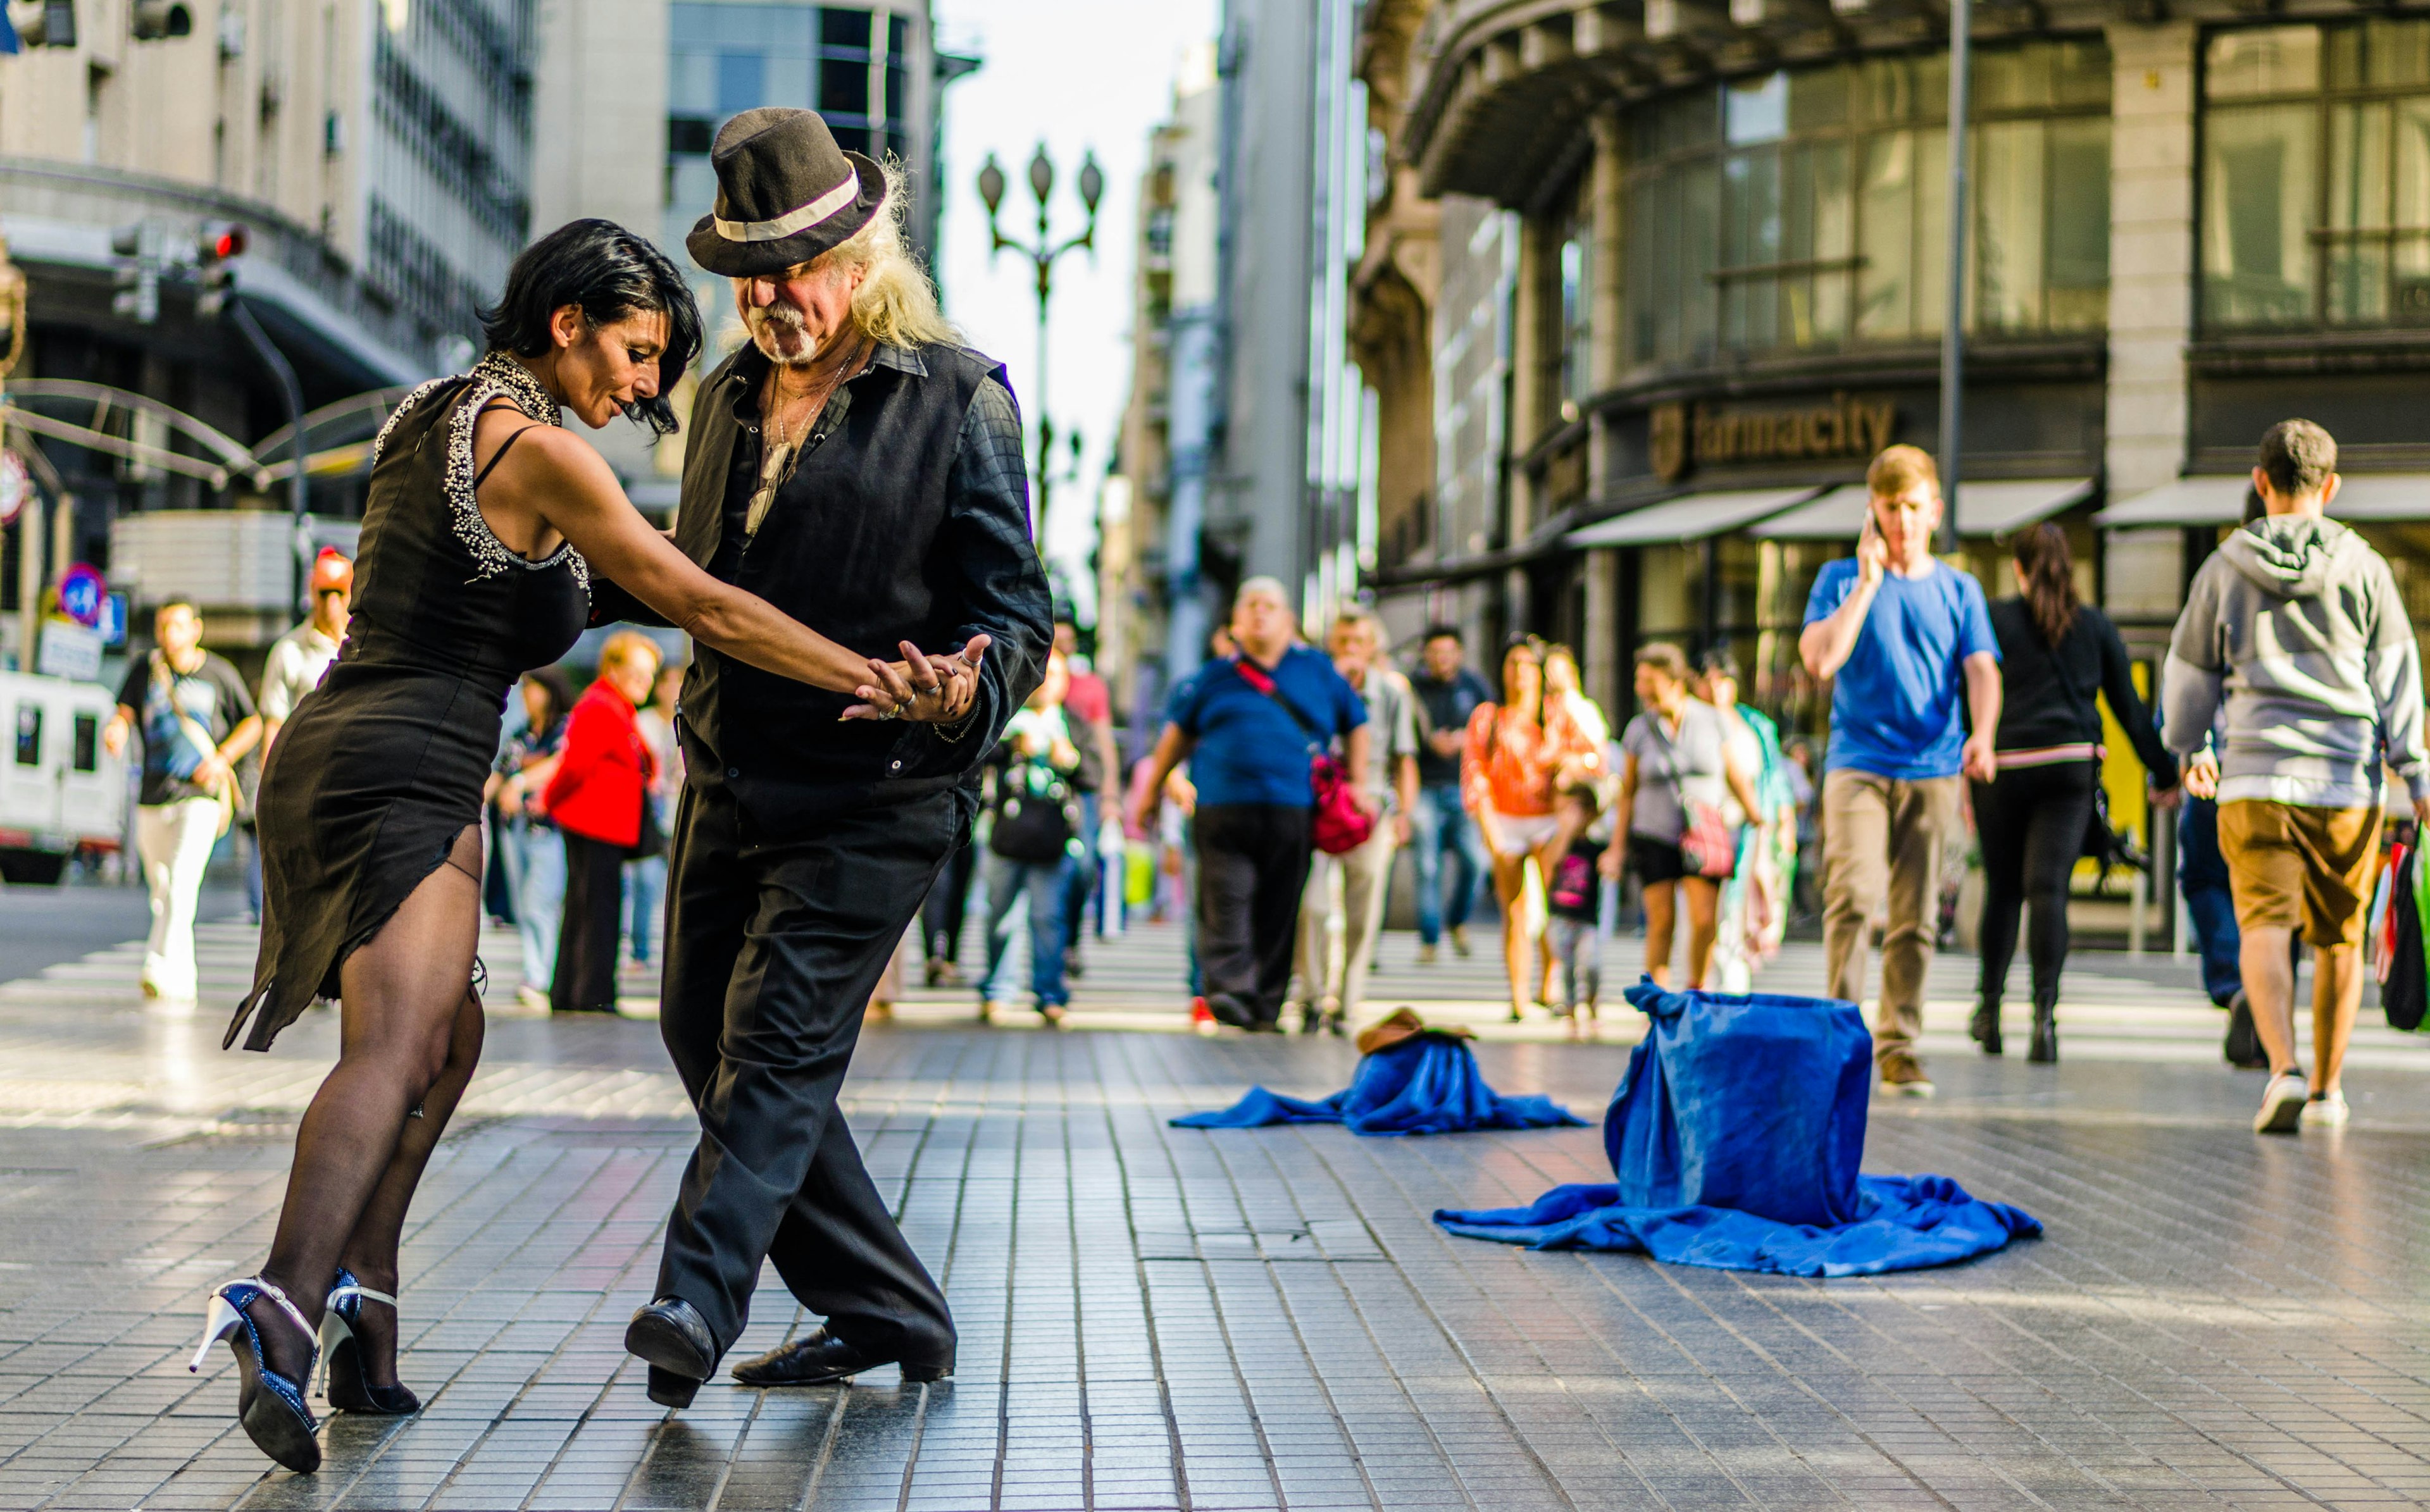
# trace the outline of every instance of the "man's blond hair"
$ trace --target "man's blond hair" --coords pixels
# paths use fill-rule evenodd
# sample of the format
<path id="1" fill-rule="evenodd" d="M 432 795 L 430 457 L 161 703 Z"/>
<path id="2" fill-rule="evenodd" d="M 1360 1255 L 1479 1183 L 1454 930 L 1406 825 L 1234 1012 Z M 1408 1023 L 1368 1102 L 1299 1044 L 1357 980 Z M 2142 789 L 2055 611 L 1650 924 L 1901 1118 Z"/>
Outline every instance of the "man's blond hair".
<path id="1" fill-rule="evenodd" d="M 823 255 L 819 260 L 841 268 L 860 267 L 866 270 L 850 306 L 854 324 L 861 333 L 881 343 L 899 348 L 931 344 L 961 345 L 962 336 L 943 316 L 933 282 L 909 247 L 906 228 L 910 203 L 910 181 L 900 160 L 890 157 L 881 165 L 887 184 L 886 202 L 878 214 L 851 238 Z"/>
<path id="2" fill-rule="evenodd" d="M 1937 467 L 1931 456 L 1919 447 L 1904 443 L 1888 447 L 1874 457 L 1869 467 L 1866 481 L 1870 496 L 1878 499 L 1894 498 L 1918 485 L 1927 487 L 1937 497 L 1939 488 Z"/>

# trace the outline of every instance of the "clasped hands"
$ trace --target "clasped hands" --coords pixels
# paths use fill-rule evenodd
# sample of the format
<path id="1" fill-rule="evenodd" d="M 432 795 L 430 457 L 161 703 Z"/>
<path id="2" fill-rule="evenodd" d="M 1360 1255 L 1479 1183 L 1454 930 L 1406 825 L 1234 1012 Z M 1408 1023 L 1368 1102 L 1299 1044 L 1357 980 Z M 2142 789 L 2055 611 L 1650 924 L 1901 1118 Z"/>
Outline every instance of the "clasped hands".
<path id="1" fill-rule="evenodd" d="M 873 657 L 867 661 L 871 681 L 854 688 L 854 695 L 862 701 L 844 709 L 842 720 L 907 720 L 927 723 L 953 723 L 968 716 L 975 698 L 979 661 L 991 638 L 980 633 L 957 651 L 930 657 L 907 640 L 897 643 L 905 659 L 891 662 Z"/>

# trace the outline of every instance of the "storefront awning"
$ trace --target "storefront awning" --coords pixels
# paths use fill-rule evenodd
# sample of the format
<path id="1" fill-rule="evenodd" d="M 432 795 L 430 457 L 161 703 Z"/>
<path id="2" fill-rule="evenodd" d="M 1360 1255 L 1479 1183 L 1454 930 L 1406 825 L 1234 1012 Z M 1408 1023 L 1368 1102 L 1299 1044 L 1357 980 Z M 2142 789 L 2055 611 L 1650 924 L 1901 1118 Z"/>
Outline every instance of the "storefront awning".
<path id="1" fill-rule="evenodd" d="M 2244 475 L 2187 477 L 2104 508 L 2093 517 L 2096 525 L 2105 529 L 2122 528 L 2210 525 L 2233 523 L 2241 518 L 2249 479 Z"/>
<path id="2" fill-rule="evenodd" d="M 2250 477 L 2239 475 L 2187 477 L 2099 512 L 2094 523 L 2105 528 L 2225 525 L 2241 520 Z M 2430 474 L 2342 474 L 2338 492 L 2327 510 L 2332 519 L 2379 523 L 2430 522 Z"/>
<path id="3" fill-rule="evenodd" d="M 1572 532 L 1562 543 L 1569 548 L 1585 549 L 1693 541 L 1739 527 L 1791 507 L 1814 497 L 1818 490 L 1810 485 L 1793 488 L 1695 493 L 1642 507 Z"/>
<path id="4" fill-rule="evenodd" d="M 2089 477 L 2071 479 L 1988 480 L 1961 485 L 1958 507 L 1958 534 L 1965 537 L 2004 536 L 2073 507 L 2090 495 L 2095 482 Z M 1839 487 L 1801 508 L 1756 525 L 1751 532 L 1759 539 L 1817 540 L 1852 539 L 1862 531 L 1869 491 L 1861 483 Z"/>

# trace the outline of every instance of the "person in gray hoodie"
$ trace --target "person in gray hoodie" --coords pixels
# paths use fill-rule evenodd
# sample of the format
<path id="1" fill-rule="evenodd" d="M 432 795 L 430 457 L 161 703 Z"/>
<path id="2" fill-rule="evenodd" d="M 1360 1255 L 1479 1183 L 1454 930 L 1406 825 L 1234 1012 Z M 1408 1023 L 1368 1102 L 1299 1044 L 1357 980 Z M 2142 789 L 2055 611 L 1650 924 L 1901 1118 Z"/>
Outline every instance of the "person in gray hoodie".
<path id="1" fill-rule="evenodd" d="M 2417 823 L 2430 824 L 2430 756 L 2423 748 L 2423 699 L 2418 646 L 2389 564 L 2357 534 L 2324 516 L 2338 489 L 2334 440 L 2310 421 L 2286 420 L 2264 436 L 2253 479 L 2267 513 L 2233 533 L 2197 573 L 2172 637 L 2164 676 L 2164 743 L 2185 756 L 2188 791 L 2219 800 L 2219 841 L 2231 875 L 2244 985 L 2272 1072 L 2255 1131 L 2290 1133 L 2303 1123 L 2336 1127 L 2347 1118 L 2339 1071 L 2361 995 L 2361 944 L 2378 850 L 2384 762 L 2408 785 Z M 2298 926 L 2315 950 L 2314 1066 L 2307 1080 L 2295 1058 L 2289 936 Z M 2223 703 L 2223 743 L 2211 738 Z"/>

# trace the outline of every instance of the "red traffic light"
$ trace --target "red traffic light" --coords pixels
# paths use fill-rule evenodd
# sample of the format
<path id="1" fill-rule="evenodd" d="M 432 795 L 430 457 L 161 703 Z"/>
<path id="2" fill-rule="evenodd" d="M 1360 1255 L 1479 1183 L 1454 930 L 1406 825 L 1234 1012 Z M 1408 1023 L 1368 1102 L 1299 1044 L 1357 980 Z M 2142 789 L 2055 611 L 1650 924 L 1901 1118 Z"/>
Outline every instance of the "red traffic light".
<path id="1" fill-rule="evenodd" d="M 197 258 L 206 262 L 223 261 L 241 256 L 248 247 L 248 233 L 245 225 L 230 223 L 210 223 L 204 226 L 197 240 Z"/>

